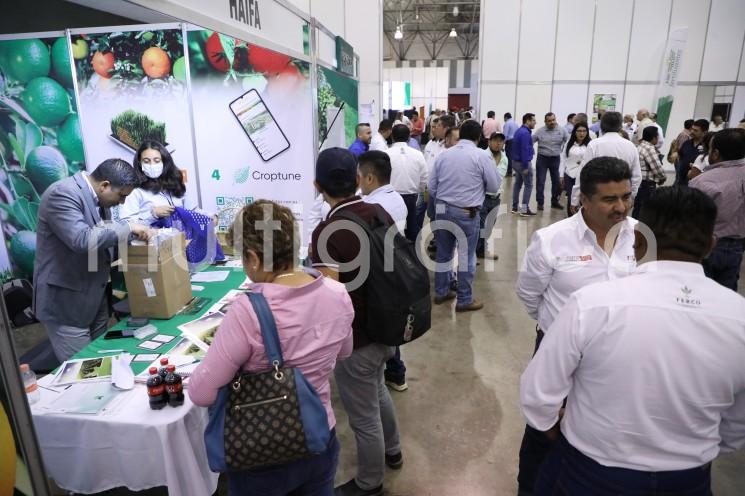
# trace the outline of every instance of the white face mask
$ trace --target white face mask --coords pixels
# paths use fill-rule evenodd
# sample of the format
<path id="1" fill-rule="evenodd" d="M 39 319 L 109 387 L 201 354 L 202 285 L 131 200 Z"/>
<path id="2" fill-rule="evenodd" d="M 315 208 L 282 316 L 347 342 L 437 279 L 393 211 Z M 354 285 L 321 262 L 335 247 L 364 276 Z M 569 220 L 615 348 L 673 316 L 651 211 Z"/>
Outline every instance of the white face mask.
<path id="1" fill-rule="evenodd" d="M 163 171 L 163 162 L 157 162 L 150 164 L 142 164 L 143 173 L 148 177 L 152 179 L 156 179 L 160 177 Z"/>

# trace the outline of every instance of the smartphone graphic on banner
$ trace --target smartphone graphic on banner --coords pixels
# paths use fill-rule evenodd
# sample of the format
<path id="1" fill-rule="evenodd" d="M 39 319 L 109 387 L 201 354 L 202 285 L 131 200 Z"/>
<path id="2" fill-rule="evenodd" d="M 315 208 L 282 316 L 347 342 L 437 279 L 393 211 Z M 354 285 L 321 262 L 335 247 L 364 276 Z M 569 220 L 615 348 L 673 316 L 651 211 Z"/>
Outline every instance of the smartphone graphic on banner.
<path id="1" fill-rule="evenodd" d="M 230 109 L 253 145 L 257 150 L 263 161 L 267 162 L 284 151 L 290 148 L 290 143 L 282 130 L 258 93 L 255 89 L 251 89 L 229 104 Z"/>

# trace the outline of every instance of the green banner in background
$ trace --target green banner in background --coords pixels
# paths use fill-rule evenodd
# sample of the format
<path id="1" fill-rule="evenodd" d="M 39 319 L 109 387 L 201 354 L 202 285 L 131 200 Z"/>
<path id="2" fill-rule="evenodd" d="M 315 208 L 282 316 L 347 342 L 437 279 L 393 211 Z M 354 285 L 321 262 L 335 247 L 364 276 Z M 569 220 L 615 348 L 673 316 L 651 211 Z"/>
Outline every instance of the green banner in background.
<path id="1" fill-rule="evenodd" d="M 318 107 L 319 129 L 319 145 L 321 149 L 337 146 L 342 147 L 348 147 L 356 138 L 355 128 L 358 123 L 358 82 L 354 79 L 329 69 L 318 66 Z M 376 123 L 370 123 L 376 128 Z"/>
<path id="2" fill-rule="evenodd" d="M 662 127 L 664 132 L 667 133 L 667 128 L 672 109 L 674 98 L 674 94 L 682 61 L 682 56 L 685 46 L 687 38 L 687 28 L 679 28 L 672 31 L 669 36 L 663 58 L 659 84 L 657 88 L 656 110 L 657 116 L 657 123 Z"/>
<path id="3" fill-rule="evenodd" d="M 5 282 L 13 277 L 28 278 L 32 276 L 35 256 L 37 216 L 41 195 L 54 182 L 85 168 L 82 137 L 75 98 L 69 48 L 66 37 L 57 36 L 17 39 L 0 41 L 0 217 L 5 245 L 0 252 L 7 250 L 7 255 L 0 255 L 0 282 Z M 73 47 L 72 54 L 76 59 L 80 50 Z"/>
<path id="4" fill-rule="evenodd" d="M 354 76 L 354 52 L 352 46 L 341 37 L 336 35 L 336 66 L 337 70 L 347 75 Z"/>

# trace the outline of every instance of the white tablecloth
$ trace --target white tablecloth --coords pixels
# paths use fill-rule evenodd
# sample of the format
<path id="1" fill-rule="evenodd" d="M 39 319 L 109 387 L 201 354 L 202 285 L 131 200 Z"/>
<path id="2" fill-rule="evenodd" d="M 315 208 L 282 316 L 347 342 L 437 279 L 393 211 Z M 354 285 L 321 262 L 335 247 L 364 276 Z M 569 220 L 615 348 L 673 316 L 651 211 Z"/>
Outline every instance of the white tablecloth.
<path id="1" fill-rule="evenodd" d="M 193 405 L 186 394 L 185 404 L 176 408 L 168 406 L 161 410 L 150 410 L 145 385 L 137 384 L 133 390 L 121 393 L 111 401 L 104 412 L 94 415 L 44 413 L 44 406 L 54 400 L 58 393 L 41 388 L 42 396 L 40 401 L 32 407 L 33 418 L 47 473 L 63 489 L 84 494 L 95 493 L 122 486 L 136 491 L 158 486 L 168 486 L 169 496 L 209 496 L 216 491 L 218 475 L 210 471 L 207 461 L 203 437 L 208 417 L 206 409 Z M 53 377 L 47 376 L 38 381 L 41 386 L 48 386 Z"/>

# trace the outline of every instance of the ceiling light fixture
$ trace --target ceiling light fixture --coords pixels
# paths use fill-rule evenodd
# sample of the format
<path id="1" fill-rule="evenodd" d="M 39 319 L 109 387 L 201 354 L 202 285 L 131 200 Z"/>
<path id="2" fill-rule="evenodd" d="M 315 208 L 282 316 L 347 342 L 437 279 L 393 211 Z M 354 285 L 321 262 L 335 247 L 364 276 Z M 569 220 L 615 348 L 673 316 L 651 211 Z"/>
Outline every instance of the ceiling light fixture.
<path id="1" fill-rule="evenodd" d="M 449 35 L 450 38 L 454 38 L 458 36 L 456 31 L 454 27 L 452 27 L 450 32 Z"/>
<path id="2" fill-rule="evenodd" d="M 400 26 L 397 26 L 396 30 L 394 34 L 394 38 L 398 40 L 399 40 L 403 38 L 403 34 Z"/>
<path id="3" fill-rule="evenodd" d="M 453 8 L 452 15 L 454 16 L 458 16 L 459 14 L 459 10 L 458 6 L 454 6 Z"/>

